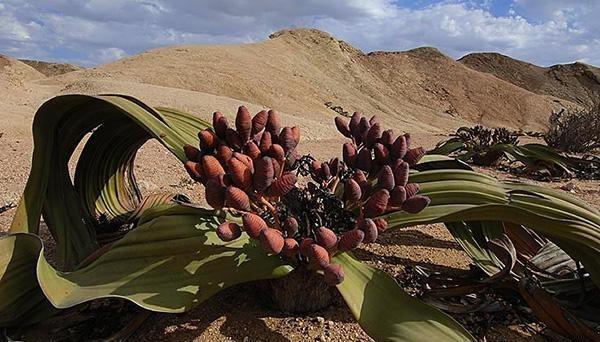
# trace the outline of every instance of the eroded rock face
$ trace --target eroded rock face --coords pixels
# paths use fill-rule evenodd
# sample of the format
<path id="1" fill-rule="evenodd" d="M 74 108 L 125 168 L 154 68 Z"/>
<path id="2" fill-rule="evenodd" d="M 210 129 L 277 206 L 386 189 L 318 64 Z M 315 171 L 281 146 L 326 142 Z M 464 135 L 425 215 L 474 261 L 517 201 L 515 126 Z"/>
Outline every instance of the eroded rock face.
<path id="1" fill-rule="evenodd" d="M 474 53 L 461 57 L 458 61 L 475 70 L 491 74 L 496 77 L 537 94 L 551 96 L 585 106 L 590 107 L 600 102 L 600 68 L 578 62 L 570 64 L 558 65 L 547 67 L 541 67 L 528 63 L 497 53 Z"/>

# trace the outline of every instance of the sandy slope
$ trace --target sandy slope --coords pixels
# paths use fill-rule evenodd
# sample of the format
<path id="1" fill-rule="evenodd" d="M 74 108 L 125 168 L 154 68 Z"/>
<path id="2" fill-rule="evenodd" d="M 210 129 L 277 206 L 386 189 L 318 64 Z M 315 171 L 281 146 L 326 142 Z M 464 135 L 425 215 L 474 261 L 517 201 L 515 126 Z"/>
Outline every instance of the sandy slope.
<path id="1" fill-rule="evenodd" d="M 537 95 L 487 74 L 475 71 L 429 47 L 398 53 L 375 53 L 367 54 L 323 32 L 315 30 L 294 30 L 275 33 L 267 40 L 255 44 L 239 45 L 190 46 L 168 47 L 150 51 L 100 67 L 67 74 L 59 78 L 62 83 L 83 79 L 112 79 L 133 81 L 204 92 L 239 99 L 313 119 L 331 119 L 332 114 L 322 105 L 329 101 L 351 112 L 357 110 L 369 113 L 381 113 L 384 119 L 412 130 L 438 131 L 469 122 L 480 122 L 492 125 L 508 125 L 518 128 L 539 128 L 556 104 L 551 97 Z"/>

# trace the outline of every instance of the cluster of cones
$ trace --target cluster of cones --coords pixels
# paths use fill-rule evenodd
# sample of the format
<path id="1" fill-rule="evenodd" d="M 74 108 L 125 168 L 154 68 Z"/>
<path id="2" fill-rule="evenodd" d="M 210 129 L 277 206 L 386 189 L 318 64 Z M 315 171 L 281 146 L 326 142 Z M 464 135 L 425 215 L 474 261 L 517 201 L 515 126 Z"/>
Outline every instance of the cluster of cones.
<path id="1" fill-rule="evenodd" d="M 344 165 L 348 168 L 354 170 L 352 176 L 347 178 L 344 183 L 344 200 L 350 204 L 362 204 L 362 214 L 367 218 L 379 216 L 387 212 L 403 210 L 409 213 L 417 213 L 423 210 L 431 201 L 427 196 L 417 195 L 420 186 L 415 183 L 408 183 L 410 167 L 415 166 L 426 152 L 422 147 L 410 148 L 411 139 L 409 134 L 396 135 L 392 129 L 382 130 L 380 123 L 376 115 L 369 120 L 360 113 L 354 113 L 349 122 L 338 116 L 334 119 L 338 131 L 352 140 L 343 144 L 342 152 Z M 321 180 L 328 174 L 335 176 L 328 165 L 314 163 L 313 178 Z M 332 168 L 340 172 L 345 170 L 338 168 Z"/>
<path id="2" fill-rule="evenodd" d="M 310 166 L 310 173 L 314 182 L 302 190 L 296 186 L 299 156 L 296 150 L 301 136 L 297 127 L 282 127 L 278 113 L 272 110 L 259 112 L 252 117 L 244 106 L 238 108 L 234 128 L 229 126 L 227 119 L 219 112 L 213 113 L 213 128 L 199 132 L 199 147 L 185 146 L 186 158 L 185 167 L 192 178 L 204 184 L 207 203 L 215 209 L 225 208 L 241 215 L 242 225 L 227 220 L 218 227 L 216 233 L 224 241 L 231 241 L 240 237 L 243 231 L 258 241 L 267 252 L 274 255 L 282 255 L 301 262 L 307 262 L 314 270 L 323 272 L 326 283 L 333 285 L 343 282 L 344 274 L 342 266 L 330 262 L 331 256 L 338 252 L 350 251 L 363 243 L 374 242 L 387 225 L 385 220 L 377 217 L 390 210 L 402 210 L 412 213 L 419 212 L 429 204 L 428 197 L 417 195 L 418 185 L 408 183 L 409 166 L 415 164 L 424 154 L 423 149 L 407 149 L 411 139 L 406 135 L 395 137 L 391 130 L 382 132 L 375 117 L 368 121 L 359 114 L 355 114 L 349 124 L 336 117 L 336 125 L 342 134 L 352 139 L 352 143 L 343 144 L 343 161 L 336 158 L 328 162 L 321 163 L 314 161 Z M 343 183 L 344 191 L 339 209 L 345 213 L 350 212 L 352 229 L 317 225 L 306 217 L 305 209 L 318 210 L 287 204 L 294 200 L 291 191 L 309 196 L 326 193 L 332 196 Z M 316 214 L 331 215 L 330 211 Z"/>
<path id="3" fill-rule="evenodd" d="M 227 207 L 246 212 L 251 210 L 253 202 L 259 202 L 284 195 L 296 185 L 296 175 L 286 170 L 293 162 L 297 156 L 296 147 L 300 139 L 298 127 L 281 127 L 279 115 L 276 111 L 261 111 L 252 117 L 246 107 L 242 106 L 238 109 L 234 128 L 229 127 L 228 119 L 219 112 L 213 113 L 213 129 L 206 129 L 199 132 L 199 149 L 188 144 L 184 148 L 187 159 L 185 166 L 191 177 L 205 185 L 207 203 L 216 209 Z"/>

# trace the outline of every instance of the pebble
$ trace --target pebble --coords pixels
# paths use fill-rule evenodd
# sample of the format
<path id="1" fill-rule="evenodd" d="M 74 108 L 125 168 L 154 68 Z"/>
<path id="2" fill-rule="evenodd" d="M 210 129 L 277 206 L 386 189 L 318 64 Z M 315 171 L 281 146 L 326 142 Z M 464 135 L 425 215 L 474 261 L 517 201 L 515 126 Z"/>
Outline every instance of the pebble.
<path id="1" fill-rule="evenodd" d="M 560 189 L 561 189 L 568 192 L 575 193 L 577 188 L 575 184 L 573 182 L 569 182 L 560 187 Z"/>

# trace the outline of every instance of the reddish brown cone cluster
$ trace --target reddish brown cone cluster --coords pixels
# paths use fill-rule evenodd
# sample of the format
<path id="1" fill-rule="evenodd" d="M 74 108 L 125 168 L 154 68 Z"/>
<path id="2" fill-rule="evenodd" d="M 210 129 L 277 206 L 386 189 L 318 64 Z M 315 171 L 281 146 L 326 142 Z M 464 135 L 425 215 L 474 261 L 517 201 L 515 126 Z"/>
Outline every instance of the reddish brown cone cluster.
<path id="1" fill-rule="evenodd" d="M 238 110 L 233 127 L 220 112 L 213 113 L 213 128 L 199 132 L 199 147 L 184 146 L 187 159 L 185 167 L 192 178 L 203 183 L 207 202 L 215 209 L 225 208 L 241 215 L 241 225 L 233 222 L 223 222 L 215 232 L 224 242 L 238 239 L 244 231 L 270 254 L 284 256 L 307 264 L 315 270 L 323 273 L 325 281 L 331 285 L 337 285 L 344 280 L 343 267 L 330 262 L 334 253 L 349 251 L 364 243 L 372 243 L 387 226 L 385 219 L 378 217 L 387 212 L 403 210 L 409 213 L 417 213 L 429 205 L 429 198 L 417 194 L 418 184 L 408 183 L 409 167 L 416 164 L 425 152 L 420 148 L 410 149 L 410 135 L 396 136 L 392 130 L 382 130 L 377 117 L 367 118 L 355 112 L 349 123 L 338 117 L 335 121 L 338 130 L 353 141 L 343 144 L 343 159 L 335 158 L 322 163 L 309 156 L 299 156 L 296 149 L 301 136 L 297 127 L 282 127 L 278 113 L 272 110 L 259 112 L 252 117 L 243 105 Z M 310 175 L 314 181 L 301 188 L 297 187 L 297 175 Z"/>
<path id="2" fill-rule="evenodd" d="M 408 183 L 409 177 L 409 168 L 417 164 L 426 152 L 422 147 L 410 148 L 411 139 L 409 134 L 398 135 L 391 129 L 383 130 L 376 115 L 369 119 L 359 113 L 354 113 L 348 123 L 341 117 L 335 117 L 335 123 L 338 131 L 352 140 L 343 145 L 342 153 L 344 164 L 350 169 L 354 170 L 353 175 L 344 181 L 344 199 L 350 203 L 362 203 L 362 216 L 370 218 L 379 216 L 389 211 L 403 210 L 409 213 L 417 213 L 424 209 L 430 202 L 429 197 L 418 195 L 419 187 L 417 183 Z M 313 173 L 319 174 L 317 170 Z"/>
<path id="3" fill-rule="evenodd" d="M 213 129 L 206 129 L 198 133 L 200 149 L 188 145 L 183 148 L 189 161 L 184 164 L 191 177 L 205 185 L 207 203 L 216 209 L 227 207 L 242 211 L 251 211 L 253 203 L 259 203 L 265 199 L 283 196 L 296 185 L 296 175 L 286 170 L 297 158 L 296 147 L 300 139 L 298 127 L 281 127 L 279 115 L 276 111 L 261 111 L 252 117 L 246 107 L 240 106 L 235 121 L 235 127 L 231 127 L 227 119 L 219 112 L 213 113 Z"/>

